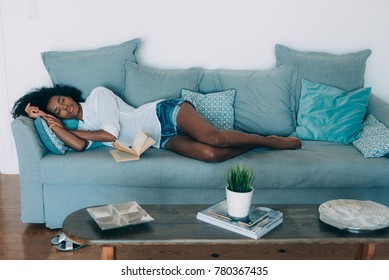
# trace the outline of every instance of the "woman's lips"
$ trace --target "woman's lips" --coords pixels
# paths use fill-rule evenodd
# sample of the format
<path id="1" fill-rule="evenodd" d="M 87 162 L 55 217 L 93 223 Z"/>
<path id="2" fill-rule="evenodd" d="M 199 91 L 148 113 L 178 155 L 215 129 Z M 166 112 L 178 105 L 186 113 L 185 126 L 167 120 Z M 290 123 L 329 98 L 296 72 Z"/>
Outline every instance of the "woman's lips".
<path id="1" fill-rule="evenodd" d="M 71 114 L 73 112 L 74 108 L 73 106 L 69 106 L 68 109 L 68 113 Z"/>

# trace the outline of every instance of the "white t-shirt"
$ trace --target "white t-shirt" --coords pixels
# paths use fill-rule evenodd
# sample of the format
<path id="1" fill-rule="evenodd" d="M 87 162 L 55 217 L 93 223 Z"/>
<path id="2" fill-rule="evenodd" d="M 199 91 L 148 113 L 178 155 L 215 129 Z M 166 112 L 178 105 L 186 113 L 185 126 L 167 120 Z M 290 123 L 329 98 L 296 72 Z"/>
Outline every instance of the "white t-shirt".
<path id="1" fill-rule="evenodd" d="M 135 108 L 124 102 L 121 98 L 117 96 L 111 91 L 104 87 L 96 87 L 87 98 L 85 102 L 81 102 L 83 113 L 83 120 L 79 121 L 78 130 L 104 130 L 112 134 L 121 142 L 130 147 L 136 134 L 141 130 L 156 141 L 153 147 L 159 148 L 159 144 L 161 135 L 161 128 L 160 123 L 156 114 L 156 105 L 159 101 L 148 103 L 143 105 L 138 108 Z M 103 145 L 112 146 L 112 142 L 105 142 Z"/>

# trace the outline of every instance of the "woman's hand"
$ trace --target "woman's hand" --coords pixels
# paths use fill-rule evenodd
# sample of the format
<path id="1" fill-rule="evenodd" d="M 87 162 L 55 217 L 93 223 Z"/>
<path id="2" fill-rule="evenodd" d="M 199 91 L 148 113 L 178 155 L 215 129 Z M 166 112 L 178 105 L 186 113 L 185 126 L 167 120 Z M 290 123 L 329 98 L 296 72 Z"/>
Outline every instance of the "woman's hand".
<path id="1" fill-rule="evenodd" d="M 54 116 L 49 114 L 46 114 L 43 118 L 47 123 L 50 128 L 52 128 L 54 126 L 58 126 L 62 128 L 64 128 L 62 121 Z"/>
<path id="2" fill-rule="evenodd" d="M 38 117 L 45 117 L 48 115 L 42 111 L 37 107 L 35 106 L 31 106 L 29 102 L 25 108 L 25 111 L 30 118 L 35 119 Z"/>

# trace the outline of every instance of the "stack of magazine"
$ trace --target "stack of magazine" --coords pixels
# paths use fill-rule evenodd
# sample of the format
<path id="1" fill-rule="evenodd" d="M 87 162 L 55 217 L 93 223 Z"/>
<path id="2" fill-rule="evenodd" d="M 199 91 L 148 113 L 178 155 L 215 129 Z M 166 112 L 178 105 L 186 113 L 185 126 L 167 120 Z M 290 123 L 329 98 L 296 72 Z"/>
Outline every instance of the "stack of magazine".
<path id="1" fill-rule="evenodd" d="M 236 219 L 228 215 L 227 210 L 227 204 L 226 200 L 224 200 L 202 211 L 198 212 L 197 219 L 214 225 L 234 232 L 254 239 L 258 239 L 283 222 L 283 213 L 264 207 L 251 207 L 248 217 L 241 219 Z"/>

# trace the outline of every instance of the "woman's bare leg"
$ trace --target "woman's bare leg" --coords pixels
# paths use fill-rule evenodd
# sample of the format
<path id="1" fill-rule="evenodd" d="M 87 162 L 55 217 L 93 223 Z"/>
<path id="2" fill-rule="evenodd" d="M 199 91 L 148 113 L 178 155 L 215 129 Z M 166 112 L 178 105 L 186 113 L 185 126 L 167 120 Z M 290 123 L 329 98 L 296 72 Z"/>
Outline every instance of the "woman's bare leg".
<path id="1" fill-rule="evenodd" d="M 256 134 L 249 134 L 234 130 L 228 130 L 222 131 L 217 129 L 211 125 L 188 103 L 184 102 L 182 105 L 177 117 L 177 122 L 179 127 L 183 132 L 183 133 L 200 142 L 209 145 L 217 147 L 252 147 L 267 147 L 275 149 L 298 149 L 302 147 L 302 142 L 298 139 L 293 137 L 263 136 Z"/>
<path id="2" fill-rule="evenodd" d="M 171 150 L 179 154 L 207 162 L 217 162 L 226 160 L 234 157 L 244 153 L 251 149 L 248 147 L 237 147 L 221 148 L 212 146 L 199 142 L 195 140 L 189 136 L 184 134 L 180 134 L 175 137 L 169 140 L 166 145 L 166 149 Z"/>

